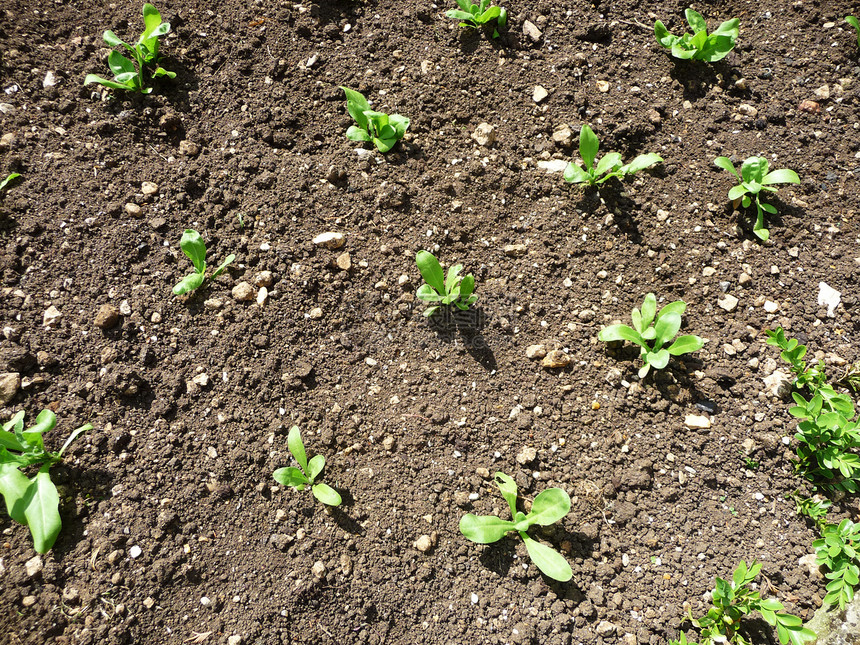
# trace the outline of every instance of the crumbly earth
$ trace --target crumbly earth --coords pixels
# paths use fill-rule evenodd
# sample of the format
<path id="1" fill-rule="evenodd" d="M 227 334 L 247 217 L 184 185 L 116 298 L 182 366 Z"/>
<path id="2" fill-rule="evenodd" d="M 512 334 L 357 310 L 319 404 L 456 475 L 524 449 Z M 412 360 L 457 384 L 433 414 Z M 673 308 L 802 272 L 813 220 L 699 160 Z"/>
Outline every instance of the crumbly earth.
<path id="1" fill-rule="evenodd" d="M 826 358 L 833 374 L 860 357 L 858 345 L 860 74 L 856 38 L 842 19 L 856 8 L 848 1 L 740 2 L 698 7 L 712 25 L 739 16 L 742 36 L 734 53 L 715 65 L 675 60 L 656 44 L 650 25 L 659 16 L 674 33 L 682 32 L 684 2 L 509 0 L 509 29 L 498 39 L 460 29 L 442 14 L 454 1 L 160 2 L 159 9 L 174 28 L 162 45 L 164 67 L 178 73 L 148 96 L 108 95 L 81 82 L 87 73 L 108 74 L 102 31 L 134 41 L 143 23 L 137 3 L 11 0 L 1 11 L 0 172 L 24 175 L 0 200 L 0 372 L 18 373 L 23 383 L 1 412 L 55 410 L 61 423 L 46 439 L 54 450 L 78 424 L 95 425 L 53 472 L 61 490 L 63 529 L 54 549 L 37 562 L 27 530 L 0 516 L 0 627 L 7 643 L 247 643 L 428 643 L 653 644 L 678 636 L 686 606 L 701 614 L 716 575 L 728 577 L 740 559 L 763 562 L 763 587 L 804 619 L 820 605 L 824 585 L 799 563 L 816 535 L 785 495 L 803 485 L 791 466 L 794 421 L 763 380 L 781 366 L 762 331 L 780 325 Z M 540 576 L 516 535 L 485 547 L 468 542 L 457 529 L 463 513 L 508 513 L 491 475 L 498 469 L 513 475 L 525 500 L 554 485 L 570 492 L 573 510 L 561 523 L 533 534 L 566 554 L 574 579 L 564 585 Z M 601 326 L 627 318 L 647 292 L 688 303 L 683 330 L 709 339 L 704 349 L 639 382 L 636 350 L 606 347 L 595 338 Z M 780 187 L 766 244 L 751 235 L 750 211 L 736 212 L 726 197 L 733 178 L 712 165 L 717 156 L 761 156 L 800 173 L 801 185 Z M 476 275 L 479 308 L 470 319 L 426 322 L 413 295 L 420 281 L 413 257 L 422 247 Z M 567 185 L 553 168 L 574 157 L 581 123 L 591 123 L 605 152 L 661 154 L 664 164 L 597 192 Z M 349 118 L 340 84 L 364 92 L 379 109 L 412 119 L 406 138 L 386 156 L 345 139 Z M 291 424 L 301 426 L 309 452 L 326 455 L 325 480 L 344 494 L 343 507 L 327 510 L 310 495 L 278 487 L 270 473 L 291 463 L 285 437 Z M 213 266 L 233 252 L 237 262 L 190 297 L 175 297 L 170 288 L 192 268 L 177 246 L 185 227 L 202 232 Z M 535 344 L 567 353 L 571 365 L 550 370 L 525 354 Z M 832 316 L 817 302 L 820 281 L 843 294 Z M 343 233 L 342 249 L 318 248 L 311 240 L 327 231 Z M 114 305 L 119 322 L 105 330 L 95 323 L 102 305 Z M 759 644 L 776 642 L 769 628 L 753 619 L 749 633 Z M 482 122 L 493 126 L 494 142 L 482 145 L 470 136 Z M 687 415 L 706 416 L 708 428 L 688 428 Z M 243 281 L 252 300 L 236 300 L 230 291 Z M 857 514 L 856 500 L 844 500 L 835 513 Z M 527 19 L 542 33 L 536 41 L 522 31 Z M 62 314 L 50 327 L 43 324 L 49 306 Z"/>

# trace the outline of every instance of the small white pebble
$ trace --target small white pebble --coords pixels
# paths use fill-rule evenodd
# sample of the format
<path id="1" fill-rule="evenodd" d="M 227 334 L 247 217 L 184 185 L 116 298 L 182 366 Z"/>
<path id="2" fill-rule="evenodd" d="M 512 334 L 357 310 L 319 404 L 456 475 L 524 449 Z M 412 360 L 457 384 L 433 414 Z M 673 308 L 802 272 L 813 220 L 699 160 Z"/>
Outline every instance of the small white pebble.
<path id="1" fill-rule="evenodd" d="M 471 595 L 471 602 L 472 604 L 476 604 L 479 602 L 479 598 L 477 594 L 473 593 Z"/>
<path id="2" fill-rule="evenodd" d="M 142 548 L 137 545 L 133 545 L 129 550 L 129 554 L 131 558 L 135 559 L 141 555 L 142 553 Z"/>
<path id="3" fill-rule="evenodd" d="M 201 606 L 202 604 L 205 608 L 211 605 L 211 601 L 208 597 L 204 596 L 200 599 Z"/>

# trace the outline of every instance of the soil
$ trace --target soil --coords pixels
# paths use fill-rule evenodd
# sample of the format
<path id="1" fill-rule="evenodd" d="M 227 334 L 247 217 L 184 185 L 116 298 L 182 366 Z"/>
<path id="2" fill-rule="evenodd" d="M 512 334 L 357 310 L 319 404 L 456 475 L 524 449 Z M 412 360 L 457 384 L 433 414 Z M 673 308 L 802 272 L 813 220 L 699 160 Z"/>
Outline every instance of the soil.
<path id="1" fill-rule="evenodd" d="M 173 30 L 162 44 L 163 64 L 177 79 L 155 81 L 152 95 L 103 97 L 96 85 L 82 86 L 86 73 L 108 74 L 103 29 L 134 41 L 143 23 L 136 3 L 14 0 L 0 12 L 2 102 L 0 172 L 24 176 L 1 199 L 0 371 L 20 373 L 23 385 L 1 412 L 54 410 L 61 422 L 47 442 L 56 450 L 70 430 L 89 421 L 95 426 L 52 472 L 61 490 L 63 532 L 32 578 L 24 565 L 35 556 L 28 530 L 1 514 L 0 628 L 10 643 L 425 643 L 658 644 L 678 636 L 686 607 L 701 615 L 715 576 L 728 577 L 741 559 L 761 561 L 772 595 L 806 620 L 820 604 L 824 585 L 798 562 L 817 535 L 785 496 L 802 485 L 790 463 L 794 422 L 763 381 L 780 362 L 762 331 L 781 325 L 832 365 L 860 359 L 858 299 L 860 63 L 854 34 L 841 19 L 856 8 L 848 1 L 728 2 L 699 7 L 712 26 L 735 15 L 742 22 L 739 45 L 717 65 L 675 60 L 657 45 L 650 27 L 657 16 L 675 33 L 683 31 L 683 1 L 508 1 L 509 26 L 499 39 L 461 29 L 427 0 L 285 2 L 159 3 Z M 484 547 L 468 542 L 457 529 L 463 513 L 508 513 L 491 476 L 497 469 L 513 475 L 525 500 L 554 485 L 571 493 L 573 510 L 562 522 L 533 534 L 566 554 L 575 574 L 569 583 L 556 583 L 537 572 L 516 535 Z M 709 339 L 703 349 L 640 381 L 637 351 L 597 342 L 600 327 L 622 319 L 651 292 L 688 303 L 683 330 Z M 734 210 L 726 196 L 733 179 L 712 164 L 717 156 L 761 156 L 800 173 L 801 185 L 780 187 L 768 244 L 751 235 L 751 212 Z M 661 154 L 664 164 L 598 192 L 569 185 L 537 163 L 578 157 L 576 132 L 590 122 L 606 151 Z M 413 257 L 422 247 L 476 275 L 478 306 L 472 318 L 426 321 L 413 295 L 420 281 Z M 345 138 L 349 118 L 340 84 L 364 92 L 378 109 L 411 117 L 407 137 L 386 156 Z M 285 439 L 291 424 L 301 426 L 309 453 L 326 455 L 325 481 L 343 493 L 343 507 L 327 510 L 309 494 L 277 486 L 270 473 L 292 462 Z M 170 290 L 192 267 L 177 245 L 185 227 L 202 232 L 213 265 L 235 252 L 236 263 L 188 298 Z M 524 353 L 533 344 L 562 349 L 573 360 L 567 368 L 547 369 Z M 230 291 L 241 282 L 266 284 L 272 272 L 266 303 L 236 301 Z M 816 299 L 822 280 L 843 294 L 832 318 Z M 344 234 L 345 246 L 331 251 L 311 241 L 327 230 Z M 102 330 L 95 319 L 106 303 L 121 311 L 117 326 Z M 495 144 L 482 147 L 470 136 L 483 121 L 495 127 Z M 766 624 L 750 621 L 754 643 L 776 642 Z M 687 415 L 706 416 L 711 428 L 688 428 Z M 835 505 L 842 516 L 857 514 L 856 499 Z M 521 32 L 527 19 L 543 33 L 536 42 Z M 42 323 L 51 305 L 63 315 L 52 327 Z M 740 301 L 731 312 L 718 305 L 728 292 Z M 532 97 L 537 84 L 549 93 L 539 104 Z M 565 123 L 575 135 L 552 136 Z M 347 251 L 348 271 L 335 261 Z"/>

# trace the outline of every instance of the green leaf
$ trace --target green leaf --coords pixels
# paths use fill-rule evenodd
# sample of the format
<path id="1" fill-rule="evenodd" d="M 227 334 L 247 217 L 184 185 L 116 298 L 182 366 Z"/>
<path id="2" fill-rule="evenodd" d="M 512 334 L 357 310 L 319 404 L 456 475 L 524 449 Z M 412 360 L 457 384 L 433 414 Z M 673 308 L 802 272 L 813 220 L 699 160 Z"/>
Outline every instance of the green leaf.
<path id="1" fill-rule="evenodd" d="M 525 544 L 530 557 L 541 572 L 553 579 L 562 582 L 566 582 L 572 578 L 572 571 L 570 566 L 566 559 L 560 554 L 551 548 L 530 538 L 523 530 L 518 533 L 522 538 Z"/>
<path id="2" fill-rule="evenodd" d="M 13 182 L 20 177 L 21 177 L 20 173 L 13 172 L 6 176 L 7 177 L 0 182 L 0 192 L 7 188 Z"/>
<path id="3" fill-rule="evenodd" d="M 180 241 L 180 248 L 191 261 L 198 273 L 204 274 L 206 266 L 205 258 L 206 252 L 206 247 L 202 237 L 198 232 L 192 229 L 186 229 L 183 234 Z"/>
<path id="4" fill-rule="evenodd" d="M 176 295 L 183 295 L 200 287 L 204 281 L 205 277 L 204 274 L 195 272 L 186 276 L 178 283 L 173 288 L 173 293 Z"/>
<path id="5" fill-rule="evenodd" d="M 702 15 L 690 8 L 685 10 L 685 16 L 689 25 L 690 25 L 691 29 L 694 34 L 707 30 L 707 24 Z"/>
<path id="6" fill-rule="evenodd" d="M 581 157 L 586 167 L 589 171 L 592 169 L 594 160 L 596 156 L 599 146 L 599 140 L 589 125 L 583 124 L 581 128 L 580 135 L 579 148 Z"/>
<path id="7" fill-rule="evenodd" d="M 428 308 L 423 312 L 423 316 L 428 318 L 432 316 L 440 307 L 438 306 L 433 306 Z"/>
<path id="8" fill-rule="evenodd" d="M 115 76 L 119 76 L 122 74 L 127 73 L 136 74 L 137 72 L 133 62 L 118 52 L 116 51 L 111 51 L 108 57 L 108 65 Z"/>
<path id="9" fill-rule="evenodd" d="M 648 352 L 645 356 L 646 363 L 657 370 L 663 369 L 667 366 L 670 356 L 669 352 L 665 349 L 654 352 Z"/>
<path id="10" fill-rule="evenodd" d="M 622 167 L 622 171 L 624 175 L 631 175 L 659 163 L 663 162 L 663 158 L 654 153 L 648 153 L 638 156 L 630 163 Z"/>
<path id="11" fill-rule="evenodd" d="M 669 33 L 665 26 L 659 19 L 655 21 L 654 29 L 655 37 L 659 44 L 665 48 L 670 48 L 677 42 L 678 38 Z"/>
<path id="12" fill-rule="evenodd" d="M 216 270 L 211 277 L 213 280 L 224 271 L 227 267 L 229 265 L 234 261 L 236 256 L 234 254 L 230 254 L 220 266 Z"/>
<path id="13" fill-rule="evenodd" d="M 531 512 L 527 515 L 530 525 L 537 524 L 543 526 L 548 526 L 564 518 L 570 512 L 570 500 L 569 496 L 563 489 L 557 488 L 551 488 L 541 492 L 535 498 L 533 502 Z"/>
<path id="14" fill-rule="evenodd" d="M 388 139 L 384 139 L 374 137 L 373 142 L 376 147 L 379 151 L 383 153 L 387 152 L 397 143 L 397 139 L 393 138 Z"/>
<path id="15" fill-rule="evenodd" d="M 303 490 L 305 485 L 310 483 L 308 478 L 297 468 L 290 466 L 277 469 L 273 474 L 274 479 L 285 486 L 296 488 L 298 490 Z"/>
<path id="16" fill-rule="evenodd" d="M 352 124 L 348 129 L 346 133 L 346 137 L 350 140 L 355 141 L 371 141 L 372 139 L 366 130 Z"/>
<path id="17" fill-rule="evenodd" d="M 420 250 L 416 255 L 416 263 L 422 276 L 426 283 L 432 287 L 440 294 L 445 294 L 444 271 L 435 256 L 424 250 Z"/>
<path id="18" fill-rule="evenodd" d="M 616 170 L 622 163 L 622 159 L 620 154 L 615 152 L 610 152 L 603 156 L 598 163 L 594 172 L 597 177 L 601 176 L 610 171 Z"/>
<path id="19" fill-rule="evenodd" d="M 641 346 L 647 346 L 645 339 L 637 332 L 629 326 L 622 324 L 616 324 L 602 329 L 598 334 L 598 339 L 603 342 L 610 342 L 624 340 L 634 343 Z"/>
<path id="20" fill-rule="evenodd" d="M 428 284 L 423 284 L 417 291 L 417 297 L 422 300 L 428 302 L 439 302 L 443 297 L 438 293 Z"/>
<path id="21" fill-rule="evenodd" d="M 570 161 L 565 170 L 562 178 L 569 183 L 593 183 L 592 177 L 584 170 L 579 166 Z"/>
<path id="22" fill-rule="evenodd" d="M 729 171 L 739 179 L 741 179 L 737 172 L 730 160 L 726 157 L 721 156 L 714 160 L 714 164 L 718 167 L 725 170 Z"/>
<path id="23" fill-rule="evenodd" d="M 479 24 L 484 24 L 488 22 L 493 19 L 498 18 L 501 12 L 501 8 L 494 6 L 489 8 L 480 15 L 478 19 Z"/>
<path id="24" fill-rule="evenodd" d="M 728 199 L 732 201 L 736 200 L 740 198 L 748 192 L 746 188 L 742 185 L 737 185 L 732 187 L 728 193 Z"/>
<path id="25" fill-rule="evenodd" d="M 788 183 L 799 184 L 800 180 L 796 172 L 789 169 L 780 169 L 768 173 L 761 181 L 762 185 L 766 185 Z"/>
<path id="26" fill-rule="evenodd" d="M 741 176 L 744 182 L 750 183 L 754 182 L 760 184 L 768 172 L 768 163 L 765 158 L 753 156 L 746 159 L 741 166 Z"/>
<path id="27" fill-rule="evenodd" d="M 325 459 L 323 455 L 318 454 L 308 461 L 307 472 L 307 477 L 312 484 L 316 478 L 321 472 L 325 465 Z"/>
<path id="28" fill-rule="evenodd" d="M 731 38 L 733 43 L 739 34 L 739 19 L 735 18 L 720 24 L 717 28 L 711 35 L 714 36 L 726 36 Z"/>
<path id="29" fill-rule="evenodd" d="M 61 519 L 59 513 L 59 497 L 56 487 L 51 480 L 48 470 L 50 465 L 44 465 L 31 483 L 24 501 L 25 507 L 25 516 L 33 538 L 35 550 L 39 553 L 46 553 L 54 544 L 61 528 Z"/>
<path id="30" fill-rule="evenodd" d="M 454 288 L 458 283 L 458 279 L 459 275 L 462 270 L 462 265 L 454 265 L 448 269 L 447 277 L 445 283 L 445 289 L 446 293 L 452 292 Z"/>
<path id="31" fill-rule="evenodd" d="M 507 25 L 507 11 L 504 7 L 500 11 L 497 21 L 497 28 L 502 29 Z M 498 36 L 493 36 L 496 37 Z"/>
<path id="32" fill-rule="evenodd" d="M 92 83 L 96 83 L 112 89 L 127 90 L 134 89 L 125 84 L 123 84 L 108 80 L 94 74 L 88 74 L 84 80 L 84 86 Z"/>
<path id="33" fill-rule="evenodd" d="M 657 304 L 655 293 L 648 293 L 644 298 L 641 311 L 641 329 L 644 330 L 650 326 L 655 317 Z"/>
<path id="34" fill-rule="evenodd" d="M 338 506 L 342 503 L 342 499 L 339 493 L 329 486 L 323 483 L 313 484 L 312 489 L 311 489 L 314 496 L 321 502 L 330 506 Z"/>
<path id="35" fill-rule="evenodd" d="M 9 463 L 0 463 L 0 494 L 4 498 L 8 515 L 18 523 L 26 525 L 27 521 L 25 514 L 25 498 L 31 483 L 29 479 L 21 472 L 15 464 Z"/>
<path id="36" fill-rule="evenodd" d="M 393 114 L 389 116 L 389 125 L 395 130 L 395 137 L 397 140 L 402 139 L 410 123 L 410 119 L 398 114 Z"/>
<path id="37" fill-rule="evenodd" d="M 685 335 L 677 338 L 673 344 L 667 350 L 670 355 L 677 356 L 697 351 L 703 347 L 704 343 L 704 339 L 694 335 Z"/>
<path id="38" fill-rule="evenodd" d="M 681 315 L 675 312 L 670 312 L 659 317 L 655 324 L 655 349 L 658 349 L 673 338 L 679 331 L 681 324 Z"/>
<path id="39" fill-rule="evenodd" d="M 511 512 L 512 518 L 516 518 L 517 514 L 516 506 L 517 494 L 517 487 L 515 481 L 510 476 L 498 470 L 494 475 L 494 480 L 499 488 L 502 495 L 508 504 Z"/>
<path id="40" fill-rule="evenodd" d="M 93 426 L 89 423 L 74 430 L 69 436 L 64 443 L 62 447 L 58 453 L 57 453 L 59 457 L 62 457 L 65 451 L 78 436 L 93 429 Z"/>
<path id="41" fill-rule="evenodd" d="M 55 428 L 57 424 L 57 419 L 55 414 L 50 410 L 44 408 L 37 417 L 34 425 L 28 428 L 24 432 L 25 438 L 28 433 L 35 433 L 40 435 Z"/>
<path id="42" fill-rule="evenodd" d="M 300 429 L 296 426 L 291 426 L 288 436 L 288 448 L 304 472 L 307 473 L 308 469 L 307 459 L 305 449 L 301 438 Z"/>
<path id="43" fill-rule="evenodd" d="M 472 303 L 475 300 L 468 301 L 474 289 L 475 283 L 475 277 L 471 274 L 467 274 L 462 280 L 460 284 L 460 301 L 466 301 L 467 305 Z"/>
<path id="44" fill-rule="evenodd" d="M 349 113 L 353 118 L 361 129 L 367 130 L 368 124 L 368 118 L 365 114 L 366 111 L 370 111 L 370 105 L 364 96 L 360 93 L 345 87 L 341 85 L 341 88 L 345 93 L 347 100 L 347 108 Z"/>
<path id="45" fill-rule="evenodd" d="M 109 46 L 114 47 L 119 46 L 123 46 L 129 49 L 134 49 L 127 43 L 126 43 L 116 36 L 114 32 L 108 30 L 103 33 L 103 39 Z"/>
<path id="46" fill-rule="evenodd" d="M 450 18 L 466 21 L 473 21 L 473 14 L 469 13 L 452 9 L 447 11 L 445 15 Z"/>
<path id="47" fill-rule="evenodd" d="M 469 540 L 479 544 L 487 544 L 495 542 L 503 538 L 506 533 L 514 530 L 514 522 L 503 520 L 495 516 L 477 516 L 473 514 L 466 514 L 461 519 L 459 523 L 459 528 L 462 534 Z"/>

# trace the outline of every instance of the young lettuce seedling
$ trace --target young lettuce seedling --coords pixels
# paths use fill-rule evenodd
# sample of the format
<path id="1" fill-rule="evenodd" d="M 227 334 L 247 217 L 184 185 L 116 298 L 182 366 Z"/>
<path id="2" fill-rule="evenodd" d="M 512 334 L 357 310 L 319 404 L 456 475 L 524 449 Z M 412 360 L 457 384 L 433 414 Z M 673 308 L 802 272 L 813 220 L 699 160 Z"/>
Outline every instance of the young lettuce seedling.
<path id="1" fill-rule="evenodd" d="M 465 311 L 477 300 L 477 296 L 472 293 L 475 285 L 475 280 L 472 274 L 461 277 L 462 265 L 456 265 L 449 268 L 446 279 L 442 268 L 436 257 L 427 251 L 421 250 L 416 255 L 416 262 L 422 276 L 426 283 L 417 290 L 417 297 L 425 302 L 438 304 L 427 308 L 422 314 L 426 317 L 431 317 L 442 305 L 447 306 L 453 304 L 461 310 Z"/>
<path id="2" fill-rule="evenodd" d="M 477 28 L 486 24 L 495 18 L 497 27 L 493 32 L 493 38 L 499 38 L 499 33 L 498 29 L 502 29 L 506 26 L 507 20 L 507 13 L 506 9 L 495 6 L 490 6 L 491 0 L 480 0 L 480 4 L 475 4 L 467 0 L 456 0 L 460 10 L 453 9 L 446 12 L 447 17 L 461 20 L 459 26 L 464 27 Z"/>
<path id="3" fill-rule="evenodd" d="M 6 189 L 17 179 L 21 176 L 19 173 L 13 173 L 15 172 L 9 174 L 6 178 L 0 181 L 0 193 Z"/>
<path id="4" fill-rule="evenodd" d="M 291 466 L 278 469 L 273 473 L 273 477 L 284 486 L 292 487 L 299 491 L 303 490 L 310 484 L 313 495 L 321 502 L 330 506 L 338 506 L 343 502 L 339 493 L 324 483 L 313 483 L 325 466 L 325 458 L 321 455 L 316 455 L 308 461 L 298 426 L 294 426 L 289 430 L 288 441 L 288 448 L 302 470 Z"/>
<path id="5" fill-rule="evenodd" d="M 361 93 L 342 86 L 347 98 L 347 108 L 349 113 L 358 125 L 349 126 L 346 134 L 347 138 L 353 141 L 364 141 L 373 142 L 379 151 L 384 153 L 390 150 L 404 135 L 410 123 L 409 118 L 396 114 L 389 115 L 371 110 L 370 106 L 366 98 Z"/>
<path id="6" fill-rule="evenodd" d="M 186 229 L 183 234 L 180 241 L 180 248 L 191 261 L 195 269 L 194 273 L 189 274 L 173 287 L 174 295 L 182 295 L 196 289 L 202 285 L 205 279 L 206 263 L 205 259 L 206 247 L 202 237 L 196 230 Z M 230 254 L 211 276 L 212 281 L 225 270 L 227 266 L 235 260 L 235 254 Z"/>
<path id="7" fill-rule="evenodd" d="M 672 345 L 667 348 L 662 347 L 674 338 L 680 329 L 682 316 L 687 304 L 680 300 L 667 304 L 657 314 L 656 307 L 656 296 L 650 292 L 644 299 L 641 312 L 637 307 L 633 309 L 631 315 L 634 328 L 621 324 L 612 325 L 601 330 L 598 335 L 599 340 L 606 342 L 627 340 L 640 346 L 644 365 L 639 371 L 639 378 L 645 378 L 651 367 L 658 370 L 665 368 L 668 363 L 670 355 L 677 356 L 697 351 L 704 345 L 704 339 L 694 335 L 679 336 Z M 649 345 L 649 341 L 653 341 L 653 345 Z"/>
<path id="8" fill-rule="evenodd" d="M 815 632 L 804 627 L 801 618 L 790 614 L 782 613 L 784 605 L 776 599 L 771 598 L 761 599 L 759 591 L 754 591 L 749 587 L 761 571 L 761 564 L 754 561 L 748 568 L 745 561 L 741 561 L 733 574 L 731 582 L 718 577 L 712 595 L 713 606 L 703 618 L 695 619 L 690 609 L 687 616 L 694 626 L 700 629 L 701 645 L 729 644 L 734 645 L 752 645 L 738 630 L 742 617 L 757 610 L 769 625 L 776 627 L 780 644 L 801 645 L 816 638 Z M 682 635 L 681 641 L 670 640 L 669 645 L 687 645 L 686 637 Z"/>
<path id="9" fill-rule="evenodd" d="M 623 165 L 621 155 L 615 151 L 605 154 L 595 166 L 594 162 L 599 148 L 599 140 L 588 124 L 583 124 L 580 132 L 579 147 L 581 157 L 585 165 L 585 169 L 570 161 L 564 173 L 564 179 L 570 183 L 586 183 L 591 186 L 599 185 L 613 177 L 624 178 L 663 161 L 661 157 L 653 153 L 649 153 L 638 156 L 630 164 Z"/>
<path id="10" fill-rule="evenodd" d="M 734 202 L 740 201 L 744 208 L 749 207 L 752 202 L 751 194 L 754 198 L 757 212 L 757 217 L 752 232 L 763 241 L 767 241 L 769 237 L 769 232 L 764 226 L 764 211 L 775 215 L 777 211 L 774 206 L 760 201 L 760 191 L 777 192 L 774 184 L 794 183 L 799 185 L 800 181 L 796 172 L 788 169 L 781 169 L 768 172 L 768 164 L 767 159 L 753 156 L 748 158 L 742 163 L 740 176 L 728 157 L 719 157 L 714 160 L 716 166 L 732 173 L 741 183 L 731 188 L 727 197 Z"/>
<path id="11" fill-rule="evenodd" d="M 572 578 L 572 568 L 561 554 L 528 536 L 527 531 L 532 525 L 549 526 L 564 518 L 570 512 L 570 499 L 567 493 L 559 488 L 547 489 L 536 496 L 533 502 L 531 511 L 527 514 L 516 510 L 517 486 L 511 477 L 501 472 L 496 472 L 494 478 L 511 511 L 513 521 L 507 521 L 495 516 L 477 516 L 469 513 L 461 518 L 459 525 L 462 534 L 468 539 L 479 544 L 487 544 L 499 541 L 509 532 L 516 531 L 524 541 L 529 555 L 540 571 L 552 579 L 565 582 Z"/>
<path id="12" fill-rule="evenodd" d="M 147 3 L 143 5 L 145 29 L 136 44 L 130 45 L 119 38 L 110 30 L 104 31 L 103 38 L 110 47 L 123 46 L 132 54 L 133 62 L 115 50 L 110 53 L 108 59 L 109 66 L 115 78 L 111 81 L 94 74 L 87 74 L 83 84 L 97 83 L 108 88 L 121 90 L 138 91 L 144 94 L 152 93 L 152 88 L 145 85 L 143 72 L 146 66 L 156 65 L 151 77 L 162 77 L 175 78 L 176 74 L 166 70 L 158 65 L 159 51 L 159 38 L 170 32 L 170 24 L 162 22 L 160 14 L 153 5 Z"/>
<path id="13" fill-rule="evenodd" d="M 55 427 L 57 423 L 56 415 L 49 410 L 43 410 L 37 417 L 35 424 L 24 430 L 24 411 L 17 412 L 0 430 L 0 493 L 4 498 L 8 514 L 14 520 L 28 527 L 33 538 L 35 551 L 45 553 L 53 546 L 61 529 L 62 524 L 59 512 L 59 495 L 49 473 L 50 468 L 61 460 L 66 449 L 79 435 L 92 429 L 93 425 L 87 424 L 73 431 L 66 440 L 59 452 L 50 452 L 45 449 L 42 435 Z M 36 475 L 29 479 L 21 470 L 36 465 L 40 466 Z"/>
<path id="14" fill-rule="evenodd" d="M 711 34 L 707 34 L 707 24 L 702 15 L 692 9 L 688 8 L 685 12 L 686 19 L 694 34 L 685 33 L 682 37 L 671 35 L 661 21 L 657 20 L 654 27 L 656 40 L 665 48 L 670 49 L 673 56 L 680 59 L 690 59 L 714 62 L 721 60 L 734 48 L 739 34 L 739 22 L 737 18 L 724 22 Z"/>
<path id="15" fill-rule="evenodd" d="M 860 47 L 860 22 L 857 17 L 853 16 L 846 16 L 845 21 L 855 29 L 857 33 L 857 43 L 859 49 Z"/>

